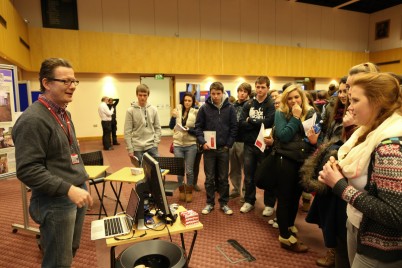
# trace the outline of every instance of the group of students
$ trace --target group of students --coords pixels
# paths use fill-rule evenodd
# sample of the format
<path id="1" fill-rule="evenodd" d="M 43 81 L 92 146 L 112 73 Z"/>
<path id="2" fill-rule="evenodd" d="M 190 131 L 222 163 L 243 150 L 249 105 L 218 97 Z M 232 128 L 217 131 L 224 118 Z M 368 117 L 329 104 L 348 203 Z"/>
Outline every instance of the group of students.
<path id="1" fill-rule="evenodd" d="M 188 128 L 188 132 L 174 133 L 174 147 L 185 151 L 186 143 L 180 143 L 183 136 L 187 137 L 195 154 L 199 143 L 204 151 L 205 186 L 207 198 L 202 214 L 209 214 L 214 208 L 216 190 L 219 194 L 218 201 L 223 212 L 229 215 L 234 212 L 228 207 L 229 198 L 243 197 L 244 203 L 239 212 L 246 213 L 254 208 L 256 193 L 256 184 L 264 190 L 264 216 L 273 215 L 275 202 L 280 246 L 295 252 L 306 252 L 309 248 L 300 241 L 297 228 L 294 224 L 302 191 L 313 192 L 315 196 L 306 220 L 318 224 L 322 231 L 328 255 L 317 260 L 317 264 L 323 266 L 350 267 L 401 267 L 402 263 L 402 165 L 402 95 L 399 76 L 382 72 L 373 63 L 364 63 L 351 68 L 348 76 L 341 79 L 338 89 L 330 104 L 326 105 L 323 114 L 309 101 L 306 92 L 297 84 L 287 83 L 282 94 L 273 91 L 269 94 L 269 78 L 262 76 L 255 81 L 255 96 L 249 100 L 251 86 L 245 82 L 238 87 L 238 100 L 231 105 L 228 101 L 220 82 L 211 83 L 209 99 L 198 110 L 192 106 L 191 120 L 186 121 L 189 112 L 181 106 L 173 112 L 173 117 Z M 262 153 L 255 144 L 263 123 L 265 128 L 273 128 L 273 135 L 264 139 L 267 149 Z M 204 137 L 204 131 L 216 131 L 216 149 L 211 149 Z M 315 125 L 320 124 L 320 131 L 315 128 L 304 129 L 303 123 L 315 117 Z M 191 157 L 186 158 L 186 170 L 190 173 L 194 164 Z M 241 188 L 242 166 L 244 170 L 244 186 Z M 234 187 L 229 195 L 229 176 Z M 187 94 L 188 101 L 194 105 L 194 98 Z"/>

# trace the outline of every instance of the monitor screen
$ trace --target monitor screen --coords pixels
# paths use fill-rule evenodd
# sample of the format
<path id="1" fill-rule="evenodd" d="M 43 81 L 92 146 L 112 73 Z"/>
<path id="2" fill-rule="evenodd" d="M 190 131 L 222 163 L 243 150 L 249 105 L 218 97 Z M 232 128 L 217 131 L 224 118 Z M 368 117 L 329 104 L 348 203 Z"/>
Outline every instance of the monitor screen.
<path id="1" fill-rule="evenodd" d="M 144 179 L 146 183 L 149 188 L 150 193 L 153 198 L 157 211 L 157 215 L 161 218 L 167 221 L 174 221 L 174 218 L 170 210 L 169 204 L 168 204 L 163 183 L 160 167 L 158 162 L 152 157 L 148 153 L 144 153 L 142 161 L 142 165 L 144 172 Z"/>

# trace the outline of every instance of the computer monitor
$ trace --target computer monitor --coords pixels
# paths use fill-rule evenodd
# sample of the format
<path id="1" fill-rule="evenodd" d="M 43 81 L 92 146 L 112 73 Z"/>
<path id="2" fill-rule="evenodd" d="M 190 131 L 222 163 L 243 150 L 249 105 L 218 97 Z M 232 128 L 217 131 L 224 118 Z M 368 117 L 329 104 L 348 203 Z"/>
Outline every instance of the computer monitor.
<path id="1" fill-rule="evenodd" d="M 142 166 L 144 173 L 144 179 L 136 184 L 136 189 L 141 199 L 143 199 L 147 190 L 151 195 L 155 205 L 158 217 L 168 223 L 174 222 L 176 218 L 171 212 L 165 193 L 160 167 L 158 162 L 151 156 L 147 153 L 144 153 L 142 160 Z M 141 223 L 144 219 L 138 218 L 137 228 Z M 144 214 L 144 211 L 141 212 Z"/>

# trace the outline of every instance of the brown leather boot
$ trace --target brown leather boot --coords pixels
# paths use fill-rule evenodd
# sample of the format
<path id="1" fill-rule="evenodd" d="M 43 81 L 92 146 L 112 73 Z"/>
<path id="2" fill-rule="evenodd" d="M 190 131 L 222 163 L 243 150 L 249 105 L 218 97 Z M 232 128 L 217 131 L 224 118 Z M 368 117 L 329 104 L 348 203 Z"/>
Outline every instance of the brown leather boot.
<path id="1" fill-rule="evenodd" d="M 185 199 L 186 199 L 185 201 L 189 203 L 192 202 L 192 198 L 193 186 L 189 185 L 186 185 Z"/>
<path id="2" fill-rule="evenodd" d="M 333 248 L 331 248 L 327 250 L 326 256 L 320 258 L 316 260 L 316 264 L 319 266 L 324 267 L 334 267 L 335 265 L 335 249 Z"/>
<path id="3" fill-rule="evenodd" d="M 298 253 L 303 253 L 308 251 L 308 247 L 302 243 L 302 242 L 292 235 L 287 239 L 285 239 L 280 236 L 279 237 L 280 244 L 282 248 Z"/>
<path id="4" fill-rule="evenodd" d="M 179 186 L 179 200 L 182 201 L 186 201 L 185 190 L 185 184 L 183 184 Z"/>

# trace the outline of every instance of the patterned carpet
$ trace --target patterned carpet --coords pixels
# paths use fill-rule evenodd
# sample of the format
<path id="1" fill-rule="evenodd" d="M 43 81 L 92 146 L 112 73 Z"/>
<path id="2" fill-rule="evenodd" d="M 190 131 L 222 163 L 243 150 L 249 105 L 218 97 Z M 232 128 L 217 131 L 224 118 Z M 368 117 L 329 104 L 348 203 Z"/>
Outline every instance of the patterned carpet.
<path id="1" fill-rule="evenodd" d="M 247 214 L 241 214 L 239 210 L 241 205 L 239 198 L 230 201 L 229 206 L 235 211 L 232 216 L 225 215 L 217 205 L 210 215 L 201 215 L 200 211 L 205 205 L 205 192 L 203 184 L 205 178 L 202 165 L 200 171 L 199 185 L 203 191 L 194 194 L 192 203 L 187 204 L 178 201 L 178 190 L 173 197 L 168 197 L 169 203 L 178 203 L 196 211 L 200 214 L 200 220 L 205 228 L 199 232 L 190 263 L 190 267 L 291 267 L 316 267 L 315 260 L 326 252 L 323 245 L 321 231 L 317 226 L 305 223 L 305 213 L 299 212 L 296 222 L 300 232 L 300 239 L 311 248 L 308 253 L 300 254 L 293 253 L 280 248 L 278 240 L 278 230 L 273 228 L 266 222 L 274 217 L 264 217 L 260 215 L 263 209 L 262 191 L 258 190 L 256 208 Z M 0 267 L 40 267 L 41 255 L 36 243 L 35 235 L 22 231 L 12 233 L 11 224 L 16 223 L 23 224 L 20 188 L 19 181 L 14 178 L 0 181 L 0 210 L 2 221 L 0 225 L 0 234 L 3 238 L 0 248 L 2 255 L 0 259 Z M 104 268 L 109 267 L 109 251 L 103 240 L 90 241 L 90 222 L 97 218 L 93 216 L 87 216 L 80 248 L 74 260 L 73 267 L 95 267 Z M 131 165 L 121 139 L 122 145 L 118 146 L 112 151 L 103 151 L 105 164 L 110 166 L 109 173 Z M 219 246 L 234 259 L 238 259 L 242 257 L 225 241 L 229 239 L 235 239 L 257 259 L 252 262 L 243 261 L 233 265 L 215 248 Z M 81 152 L 87 152 L 101 149 L 101 141 L 81 141 Z M 169 149 L 172 137 L 163 137 L 159 150 L 160 156 L 170 156 Z M 122 198 L 123 205 L 126 206 L 132 184 L 124 184 Z M 105 204 L 109 213 L 113 211 L 114 201 L 105 198 Z M 95 203 L 92 211 L 97 211 L 100 203 L 95 199 L 96 193 L 92 191 Z M 192 235 L 186 235 L 186 250 L 190 247 Z M 172 241 L 180 245 L 180 236 L 172 236 Z M 106 189 L 107 196 L 113 196 L 109 184 Z M 119 254 L 125 247 L 118 247 L 115 254 Z M 38 227 L 31 221 L 31 227 Z M 171 176 L 167 179 L 175 180 L 175 177 Z"/>

